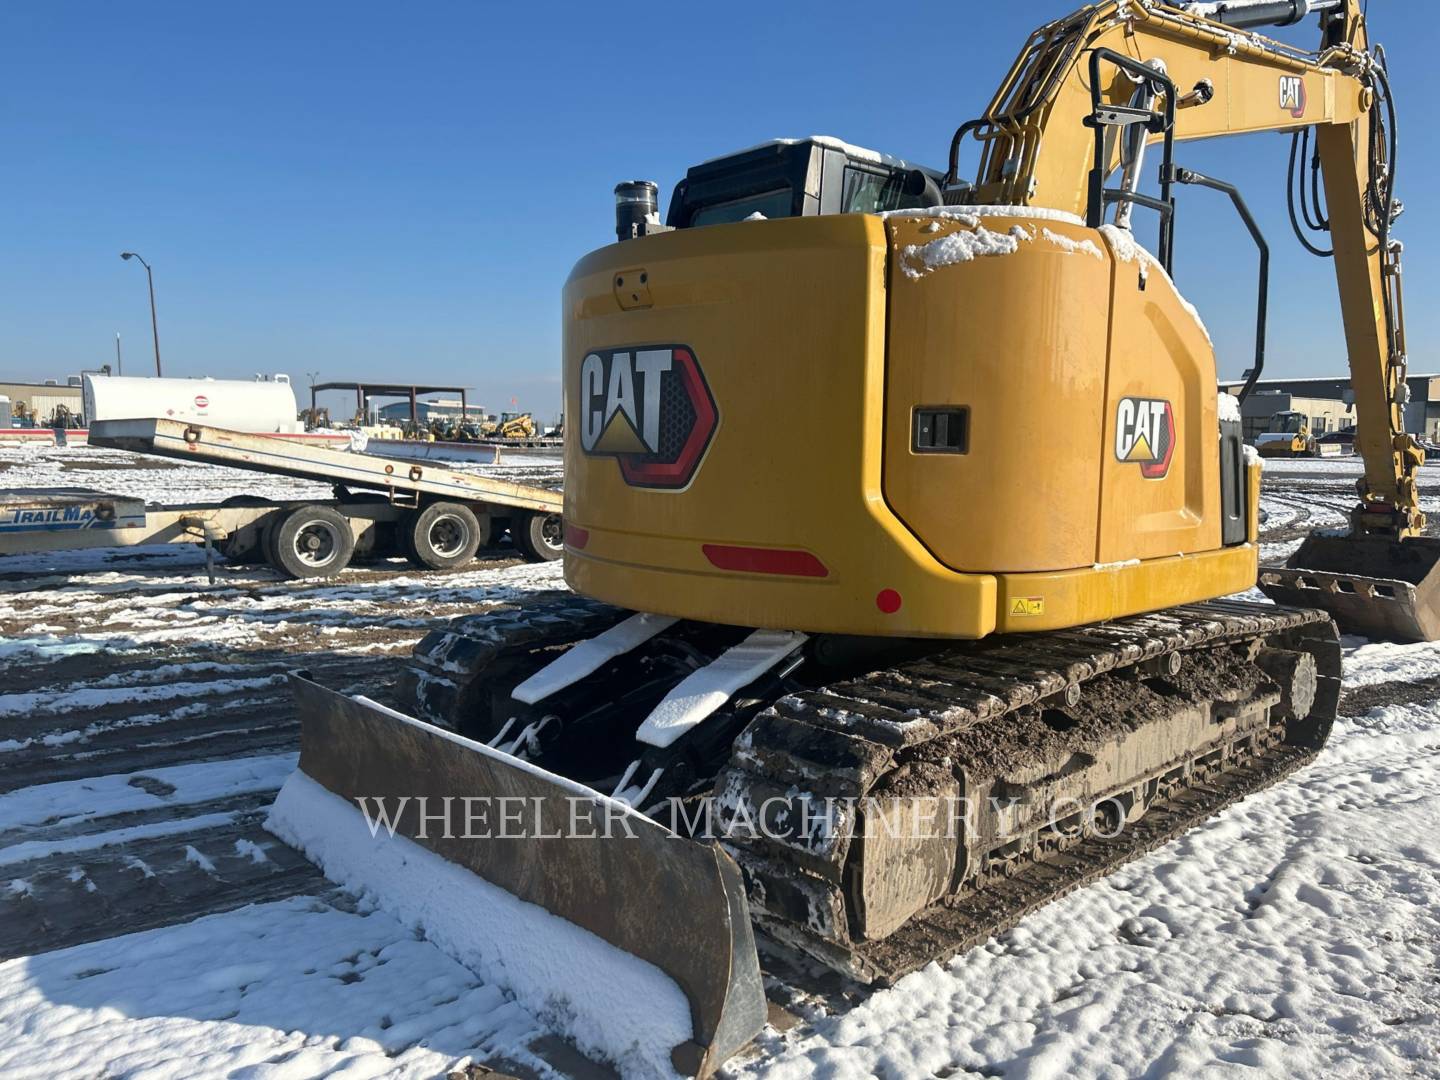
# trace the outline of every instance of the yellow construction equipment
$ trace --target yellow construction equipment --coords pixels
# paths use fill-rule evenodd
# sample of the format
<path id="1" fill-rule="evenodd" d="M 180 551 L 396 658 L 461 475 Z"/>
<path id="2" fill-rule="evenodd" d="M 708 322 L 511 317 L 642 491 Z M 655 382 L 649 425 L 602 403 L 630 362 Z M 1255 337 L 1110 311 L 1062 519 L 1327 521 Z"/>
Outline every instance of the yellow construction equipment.
<path id="1" fill-rule="evenodd" d="M 864 981 L 884 981 L 967 947 L 1315 757 L 1338 709 L 1340 653 L 1332 612 L 1364 630 L 1433 638 L 1433 541 L 1423 540 L 1414 479 L 1423 456 L 1400 424 L 1405 365 L 1393 172 L 1395 122 L 1382 51 L 1371 51 L 1360 0 L 1249 0 L 1180 4 L 1130 0 L 1091 5 L 1033 34 L 983 115 L 956 131 L 945 171 L 931 170 L 827 138 L 773 142 L 690 169 L 660 224 L 655 184 L 636 180 L 617 187 L 617 242 L 580 259 L 564 288 L 565 578 L 574 593 L 470 617 L 426 637 L 400 697 L 430 725 L 302 681 L 302 772 L 340 796 L 396 799 L 400 834 L 652 963 L 683 989 L 693 1023 L 675 1066 L 706 1074 L 764 1024 L 751 920 L 768 936 Z M 1246 452 L 1234 398 L 1217 399 L 1215 355 L 1204 325 L 1171 280 L 1176 214 L 1211 214 L 1226 196 L 1256 240 L 1260 281 L 1253 385 L 1263 366 L 1268 248 L 1236 188 L 1177 163 L 1180 141 L 1251 132 L 1315 132 L 1366 473 L 1349 536 L 1307 541 L 1297 569 L 1265 570 L 1263 587 L 1300 607 L 1220 601 L 1257 583 L 1260 464 Z M 437 841 L 404 796 L 506 793 L 535 800 L 537 837 Z M 577 794 L 593 810 L 630 806 L 647 825 L 628 837 L 549 835 Z M 1322 43 L 1307 53 L 1252 32 L 1318 14 Z M 1140 214 L 1159 219 L 1153 254 L 1136 239 Z M 975 181 L 961 179 L 960 155 L 978 142 Z"/>
<path id="2" fill-rule="evenodd" d="M 482 437 L 523 440 L 536 438 L 537 432 L 531 413 L 523 413 L 505 412 L 497 420 L 489 420 L 481 425 L 480 433 Z"/>
<path id="3" fill-rule="evenodd" d="M 1339 443 L 1323 443 L 1312 433 L 1307 415 L 1293 411 L 1283 411 L 1273 415 L 1267 431 L 1257 437 L 1255 447 L 1261 457 L 1285 458 L 1339 456 L 1343 450 Z"/>

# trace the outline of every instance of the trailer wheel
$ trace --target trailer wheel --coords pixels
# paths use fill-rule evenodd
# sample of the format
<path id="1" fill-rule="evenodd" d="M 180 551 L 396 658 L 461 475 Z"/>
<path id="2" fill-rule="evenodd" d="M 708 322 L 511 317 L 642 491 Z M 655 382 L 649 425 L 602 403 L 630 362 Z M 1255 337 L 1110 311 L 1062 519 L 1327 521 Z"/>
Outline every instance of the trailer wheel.
<path id="1" fill-rule="evenodd" d="M 468 563 L 487 539 L 486 528 L 470 508 L 460 503 L 437 502 L 406 518 L 400 525 L 402 545 L 407 558 L 417 565 L 436 570 L 450 569 Z"/>
<path id="2" fill-rule="evenodd" d="M 536 562 L 551 561 L 561 558 L 564 552 L 563 523 L 561 514 L 534 511 L 517 514 L 511 521 L 510 530 L 512 539 L 516 547 L 528 561 Z"/>
<path id="3" fill-rule="evenodd" d="M 291 577 L 297 578 L 328 577 L 336 575 L 348 565 L 354 550 L 353 532 L 345 516 L 330 507 L 317 505 L 300 507 L 291 511 L 277 524 L 271 528 L 267 553 L 272 566 Z"/>

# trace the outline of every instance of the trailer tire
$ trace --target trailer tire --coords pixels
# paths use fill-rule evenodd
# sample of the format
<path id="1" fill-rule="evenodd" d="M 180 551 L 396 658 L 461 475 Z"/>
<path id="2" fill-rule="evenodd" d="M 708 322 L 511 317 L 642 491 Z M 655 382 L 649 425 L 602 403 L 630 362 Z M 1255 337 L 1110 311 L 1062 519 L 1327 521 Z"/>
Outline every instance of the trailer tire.
<path id="1" fill-rule="evenodd" d="M 536 562 L 552 561 L 561 558 L 564 552 L 563 523 L 560 513 L 537 511 L 529 511 L 516 514 L 511 520 L 510 527 L 511 538 L 517 548 L 527 561 Z"/>
<path id="2" fill-rule="evenodd" d="M 354 537 L 350 524 L 343 514 L 327 506 L 315 505 L 294 508 L 268 530 L 267 559 L 274 568 L 293 578 L 318 578 L 334 576 L 348 565 L 354 551 Z"/>
<path id="3" fill-rule="evenodd" d="M 451 569 L 469 562 L 488 539 L 488 519 L 484 522 L 465 504 L 449 502 L 436 502 L 405 518 L 399 525 L 401 545 L 406 557 L 416 565 L 435 570 Z"/>

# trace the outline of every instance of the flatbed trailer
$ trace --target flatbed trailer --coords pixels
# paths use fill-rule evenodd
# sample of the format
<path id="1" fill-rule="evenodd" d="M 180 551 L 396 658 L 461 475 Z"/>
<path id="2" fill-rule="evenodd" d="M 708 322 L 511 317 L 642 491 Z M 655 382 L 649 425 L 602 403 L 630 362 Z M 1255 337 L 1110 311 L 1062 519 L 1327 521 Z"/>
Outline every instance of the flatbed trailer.
<path id="1" fill-rule="evenodd" d="M 531 561 L 553 560 L 562 554 L 561 493 L 434 466 L 392 461 L 257 435 L 162 419 L 99 421 L 89 430 L 92 445 L 312 480 L 332 486 L 333 500 L 272 500 L 242 495 L 219 503 L 147 506 L 137 499 L 81 488 L 38 489 L 0 494 L 0 554 L 181 542 L 202 543 L 234 562 L 264 561 L 293 577 L 327 577 L 340 572 L 357 555 L 403 554 L 417 565 L 441 570 L 467 563 L 477 551 L 508 532 L 517 550 Z"/>

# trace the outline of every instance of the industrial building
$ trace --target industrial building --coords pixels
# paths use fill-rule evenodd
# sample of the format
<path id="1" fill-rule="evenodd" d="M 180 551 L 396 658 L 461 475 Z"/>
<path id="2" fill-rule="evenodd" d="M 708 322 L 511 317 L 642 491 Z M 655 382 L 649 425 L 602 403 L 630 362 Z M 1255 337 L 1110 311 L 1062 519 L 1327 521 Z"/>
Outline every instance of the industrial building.
<path id="1" fill-rule="evenodd" d="M 82 389 L 80 376 L 70 376 L 64 384 L 52 379 L 40 383 L 20 382 L 0 382 L 0 398 L 8 398 L 8 410 L 14 424 L 26 426 L 50 426 L 60 412 L 58 419 L 78 423 L 82 413 Z"/>
<path id="2" fill-rule="evenodd" d="M 1270 417 L 1279 412 L 1292 411 L 1304 413 L 1311 418 L 1311 432 L 1320 435 L 1354 425 L 1356 416 L 1348 377 L 1260 379 L 1242 408 L 1245 441 L 1252 442 L 1256 434 L 1268 430 Z M 1404 410 L 1404 430 L 1432 441 L 1440 441 L 1440 374 L 1419 374 L 1408 376 L 1410 399 Z M 1220 389 L 1236 395 L 1244 384 L 1243 380 L 1221 382 Z"/>
<path id="3" fill-rule="evenodd" d="M 459 420 L 463 417 L 478 421 L 485 416 L 483 407 L 466 404 L 457 399 L 435 399 L 431 400 L 417 400 L 415 404 L 418 421 L 426 425 L 433 420 Z M 411 406 L 408 400 L 382 405 L 377 411 L 381 421 L 400 424 L 411 418 Z"/>

